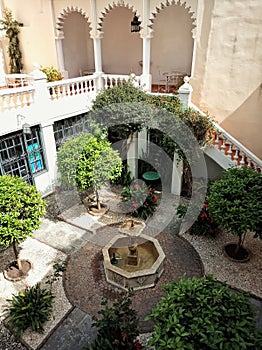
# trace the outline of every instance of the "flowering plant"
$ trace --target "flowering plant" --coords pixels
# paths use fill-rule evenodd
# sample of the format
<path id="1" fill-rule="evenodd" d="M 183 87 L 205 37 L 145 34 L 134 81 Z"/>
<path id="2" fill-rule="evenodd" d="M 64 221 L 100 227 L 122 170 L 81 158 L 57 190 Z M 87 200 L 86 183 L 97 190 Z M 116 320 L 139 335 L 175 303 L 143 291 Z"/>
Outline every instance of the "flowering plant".
<path id="1" fill-rule="evenodd" d="M 199 214 L 197 218 L 194 222 L 190 228 L 189 233 L 193 235 L 204 235 L 202 236 L 208 235 L 213 236 L 218 233 L 218 226 L 219 226 L 210 215 L 208 208 L 208 204 L 207 201 L 205 201 Z M 187 206 L 180 205 L 177 210 L 177 216 L 181 218 L 185 216 L 187 210 Z"/>
<path id="2" fill-rule="evenodd" d="M 122 200 L 121 207 L 126 211 L 132 213 L 132 216 L 136 217 L 140 217 L 145 220 L 152 215 L 156 208 L 158 204 L 159 197 L 151 187 L 147 187 L 146 185 L 142 185 L 138 182 L 134 182 L 130 187 L 124 187 L 121 194 Z"/>

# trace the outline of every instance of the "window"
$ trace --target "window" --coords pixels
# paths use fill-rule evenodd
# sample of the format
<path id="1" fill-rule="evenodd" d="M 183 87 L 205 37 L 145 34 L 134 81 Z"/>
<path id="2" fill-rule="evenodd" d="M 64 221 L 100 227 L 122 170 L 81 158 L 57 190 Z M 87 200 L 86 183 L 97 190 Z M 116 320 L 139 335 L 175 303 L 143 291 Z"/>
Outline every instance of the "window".
<path id="1" fill-rule="evenodd" d="M 45 168 L 42 145 L 41 147 L 40 131 L 39 127 L 31 127 L 31 134 L 25 135 L 21 132 L 10 134 L 0 138 L 0 171 L 1 175 L 8 174 L 22 177 L 29 183 L 33 183 L 32 175 L 37 173 Z"/>
<path id="2" fill-rule="evenodd" d="M 90 121 L 87 113 L 61 120 L 54 123 L 54 135 L 57 149 L 65 142 L 69 139 L 77 136 L 83 133 L 91 132 L 90 123 Z"/>

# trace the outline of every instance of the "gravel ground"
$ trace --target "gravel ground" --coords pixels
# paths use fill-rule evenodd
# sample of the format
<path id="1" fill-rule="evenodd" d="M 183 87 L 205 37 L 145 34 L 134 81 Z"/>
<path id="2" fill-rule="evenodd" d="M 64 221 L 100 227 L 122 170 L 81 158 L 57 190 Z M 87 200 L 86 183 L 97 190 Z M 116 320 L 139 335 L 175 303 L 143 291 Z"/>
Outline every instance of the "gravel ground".
<path id="1" fill-rule="evenodd" d="M 0 349 L 3 350 L 27 350 L 27 347 L 23 346 L 20 342 L 15 339 L 15 338 L 3 324 L 0 320 Z"/>

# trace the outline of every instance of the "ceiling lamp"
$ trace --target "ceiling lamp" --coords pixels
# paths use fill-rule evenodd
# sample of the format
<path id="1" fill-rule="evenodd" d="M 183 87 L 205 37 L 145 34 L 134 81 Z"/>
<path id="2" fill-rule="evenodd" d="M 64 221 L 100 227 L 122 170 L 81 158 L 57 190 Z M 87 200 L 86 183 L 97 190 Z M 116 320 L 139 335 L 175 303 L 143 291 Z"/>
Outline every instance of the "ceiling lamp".
<path id="1" fill-rule="evenodd" d="M 131 32 L 139 32 L 141 28 L 140 26 L 141 22 L 140 20 L 139 22 L 137 15 L 136 17 L 136 12 L 135 14 L 132 21 L 131 22 Z"/>

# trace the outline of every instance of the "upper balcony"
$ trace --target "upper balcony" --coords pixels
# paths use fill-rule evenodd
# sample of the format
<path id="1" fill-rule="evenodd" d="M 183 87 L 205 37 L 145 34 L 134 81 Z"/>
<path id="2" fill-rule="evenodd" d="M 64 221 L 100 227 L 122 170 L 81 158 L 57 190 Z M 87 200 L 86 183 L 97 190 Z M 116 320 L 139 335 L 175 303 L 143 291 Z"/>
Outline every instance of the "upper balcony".
<path id="1" fill-rule="evenodd" d="M 36 69 L 32 73 L 28 75 L 28 83 L 23 86 L 11 88 L 4 88 L 0 90 L 0 105 L 2 121 L 0 135 L 4 135 L 21 129 L 21 125 L 18 125 L 18 115 L 26 116 L 26 122 L 33 126 L 39 124 L 43 125 L 52 124 L 54 121 L 87 112 L 92 108 L 92 102 L 99 91 L 110 88 L 132 79 L 132 83 L 145 89 L 146 85 L 142 80 L 141 76 L 129 75 L 98 74 L 96 73 L 71 79 L 65 79 L 47 84 L 46 77 L 40 70 Z M 249 165 L 261 172 L 262 165 L 261 160 L 220 127 L 216 125 L 218 131 L 213 136 L 213 147 L 209 147 L 205 149 L 205 153 L 219 164 L 223 168 L 227 168 L 235 164 L 240 165 Z M 184 78 L 184 84 L 179 87 L 177 96 L 180 98 L 185 107 L 197 108 L 191 102 L 192 87 L 189 83 L 189 78 Z M 164 85 L 155 87 L 160 94 L 162 90 L 170 88 L 165 80 Z"/>

